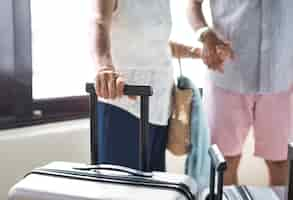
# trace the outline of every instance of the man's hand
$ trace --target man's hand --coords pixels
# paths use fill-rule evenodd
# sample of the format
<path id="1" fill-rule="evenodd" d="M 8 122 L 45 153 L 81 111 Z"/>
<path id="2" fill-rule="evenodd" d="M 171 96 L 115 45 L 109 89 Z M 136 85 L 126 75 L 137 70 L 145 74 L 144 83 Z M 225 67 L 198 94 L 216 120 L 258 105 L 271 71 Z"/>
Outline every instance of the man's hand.
<path id="1" fill-rule="evenodd" d="M 201 56 L 203 60 L 203 62 L 207 65 L 209 69 L 221 72 L 224 72 L 224 63 L 228 58 L 233 59 L 234 55 L 233 56 L 233 51 L 230 43 L 222 41 L 223 40 L 219 39 L 215 32 L 211 30 L 207 30 L 209 31 L 204 32 L 201 37 L 200 39 L 203 44 L 202 54 Z"/>

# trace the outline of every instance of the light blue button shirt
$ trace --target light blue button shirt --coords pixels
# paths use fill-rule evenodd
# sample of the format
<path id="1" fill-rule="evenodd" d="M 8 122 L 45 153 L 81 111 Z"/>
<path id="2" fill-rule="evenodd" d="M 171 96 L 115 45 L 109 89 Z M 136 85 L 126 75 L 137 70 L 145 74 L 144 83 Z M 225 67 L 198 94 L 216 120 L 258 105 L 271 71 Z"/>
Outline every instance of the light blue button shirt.
<path id="1" fill-rule="evenodd" d="M 208 76 L 216 86 L 236 92 L 245 93 L 257 93 L 262 94 L 279 92 L 288 90 L 293 81 L 293 23 L 289 23 L 293 18 L 293 0 L 210 0 L 211 12 L 215 31 L 224 38 L 232 42 L 232 46 L 235 53 L 235 59 L 226 62 L 224 74 L 210 71 Z"/>

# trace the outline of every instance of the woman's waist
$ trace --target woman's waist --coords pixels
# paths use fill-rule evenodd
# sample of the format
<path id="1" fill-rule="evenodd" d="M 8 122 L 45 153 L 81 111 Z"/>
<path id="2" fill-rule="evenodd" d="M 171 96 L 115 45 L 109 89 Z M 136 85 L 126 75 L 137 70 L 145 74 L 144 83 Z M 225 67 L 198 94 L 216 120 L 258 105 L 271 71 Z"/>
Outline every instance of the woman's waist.
<path id="1" fill-rule="evenodd" d="M 149 57 L 151 58 L 143 57 L 139 57 L 134 55 L 132 56 L 128 56 L 114 57 L 113 55 L 113 63 L 116 68 L 117 69 L 121 71 L 130 71 L 128 70 L 134 71 L 132 70 L 141 71 L 150 71 L 148 70 L 155 71 L 168 71 L 172 70 L 172 58 L 167 57 L 163 58 L 155 58 Z"/>
<path id="2" fill-rule="evenodd" d="M 113 61 L 115 67 L 117 71 L 123 75 L 124 74 L 134 76 L 146 75 L 150 74 L 152 75 L 163 74 L 172 76 L 173 72 L 173 67 L 171 62 L 167 61 L 164 63 L 141 63 L 137 62 L 133 63 L 129 62 L 124 62 L 126 63 L 121 62 L 117 63 L 118 62 Z"/>
<path id="3" fill-rule="evenodd" d="M 134 69 L 132 68 L 139 69 L 147 69 L 166 70 L 172 66 L 172 59 L 171 52 L 168 46 L 161 47 L 153 47 L 143 48 L 139 45 L 134 48 L 132 48 L 128 47 L 123 49 L 117 48 L 119 49 L 112 48 L 112 54 L 113 62 L 116 67 L 120 69 Z"/>

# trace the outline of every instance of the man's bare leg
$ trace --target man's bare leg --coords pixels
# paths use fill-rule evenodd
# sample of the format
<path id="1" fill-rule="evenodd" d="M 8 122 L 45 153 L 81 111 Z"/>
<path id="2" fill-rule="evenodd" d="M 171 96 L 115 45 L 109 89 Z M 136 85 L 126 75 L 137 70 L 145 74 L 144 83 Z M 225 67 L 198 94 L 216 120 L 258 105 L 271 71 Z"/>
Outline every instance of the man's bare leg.
<path id="1" fill-rule="evenodd" d="M 229 157 L 225 157 L 225 158 L 227 162 L 227 169 L 224 176 L 224 184 L 227 185 L 237 185 L 238 183 L 238 170 L 240 162 L 241 156 L 230 157 L 229 155 Z"/>
<path id="2" fill-rule="evenodd" d="M 267 166 L 269 171 L 270 185 L 274 186 L 287 185 L 288 183 L 288 161 L 266 161 Z"/>

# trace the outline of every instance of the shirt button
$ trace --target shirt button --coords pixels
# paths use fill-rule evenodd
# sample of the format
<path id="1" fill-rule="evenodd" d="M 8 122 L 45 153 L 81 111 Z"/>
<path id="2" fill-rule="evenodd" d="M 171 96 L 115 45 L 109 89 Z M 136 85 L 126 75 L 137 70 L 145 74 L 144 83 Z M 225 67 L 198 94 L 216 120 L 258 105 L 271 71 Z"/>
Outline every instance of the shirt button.
<path id="1" fill-rule="evenodd" d="M 264 39 L 263 38 L 261 45 L 261 50 L 263 51 L 267 51 L 271 49 L 271 44 L 270 40 Z"/>

